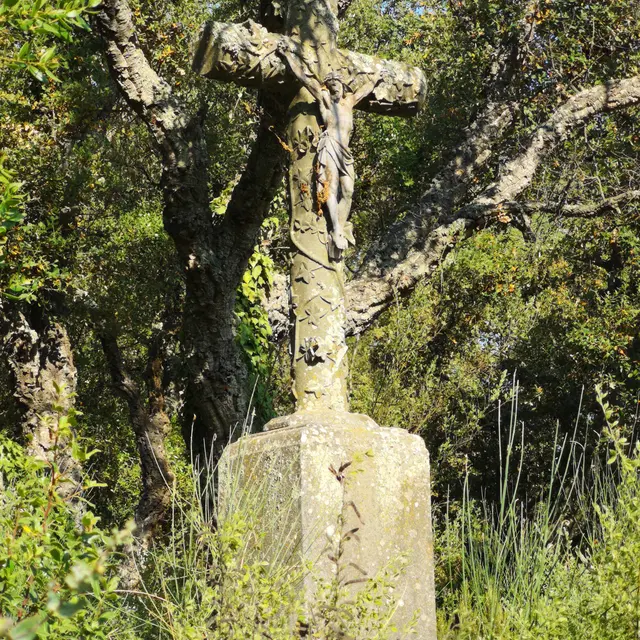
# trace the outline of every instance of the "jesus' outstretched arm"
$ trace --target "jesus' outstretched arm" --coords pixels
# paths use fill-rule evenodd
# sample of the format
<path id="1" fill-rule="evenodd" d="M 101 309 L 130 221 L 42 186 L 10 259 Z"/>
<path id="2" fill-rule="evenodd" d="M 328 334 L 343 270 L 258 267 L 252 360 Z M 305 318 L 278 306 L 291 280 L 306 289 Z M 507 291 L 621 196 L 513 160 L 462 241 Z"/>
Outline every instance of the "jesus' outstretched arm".
<path id="1" fill-rule="evenodd" d="M 308 75 L 302 60 L 293 50 L 289 42 L 283 38 L 278 44 L 277 52 L 285 59 L 292 72 L 300 82 L 312 95 L 319 102 L 323 102 L 322 88 L 317 79 L 312 75 Z"/>
<path id="2" fill-rule="evenodd" d="M 372 92 L 375 87 L 380 81 L 382 77 L 380 73 L 376 72 L 370 79 L 366 80 L 364 84 L 357 90 L 355 92 L 352 97 L 352 102 L 353 106 L 355 106 L 368 95 Z"/>

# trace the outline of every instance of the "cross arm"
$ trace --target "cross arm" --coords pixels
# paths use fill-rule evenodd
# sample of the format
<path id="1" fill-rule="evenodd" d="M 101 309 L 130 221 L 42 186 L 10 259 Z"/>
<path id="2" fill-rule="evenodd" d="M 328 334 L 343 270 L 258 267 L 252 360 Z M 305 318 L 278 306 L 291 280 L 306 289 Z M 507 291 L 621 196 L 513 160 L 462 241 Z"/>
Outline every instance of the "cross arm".
<path id="1" fill-rule="evenodd" d="M 278 42 L 287 39 L 289 50 L 300 51 L 300 45 L 292 38 L 271 32 L 252 20 L 239 24 L 210 22 L 204 25 L 197 40 L 192 67 L 195 72 L 208 78 L 231 82 L 244 86 L 286 93 L 300 84 L 278 52 Z M 337 68 L 355 94 L 375 77 L 380 79 L 370 93 L 359 102 L 357 108 L 365 111 L 396 116 L 410 116 L 416 113 L 424 102 L 426 94 L 426 81 L 421 69 L 391 60 L 386 60 L 345 50 L 339 50 L 335 58 Z"/>

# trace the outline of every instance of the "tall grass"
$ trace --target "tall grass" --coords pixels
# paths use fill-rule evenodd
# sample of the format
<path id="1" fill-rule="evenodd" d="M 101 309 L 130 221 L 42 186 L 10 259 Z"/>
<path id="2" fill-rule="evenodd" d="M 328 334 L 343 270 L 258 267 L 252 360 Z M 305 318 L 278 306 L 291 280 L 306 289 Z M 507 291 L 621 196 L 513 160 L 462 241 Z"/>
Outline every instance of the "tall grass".
<path id="1" fill-rule="evenodd" d="M 607 425 L 597 451 L 609 450 L 608 464 L 601 464 L 597 455 L 587 464 L 584 444 L 577 441 L 580 412 L 572 436 L 559 440 L 557 430 L 554 445 L 555 455 L 546 492 L 531 515 L 526 512 L 518 490 L 523 467 L 524 429 L 517 419 L 518 388 L 514 388 L 506 441 L 500 449 L 501 479 L 500 499 L 497 505 L 470 500 L 467 481 L 462 508 L 446 507 L 440 544 L 439 581 L 441 585 L 439 616 L 439 639 L 585 639 L 620 640 L 640 637 L 640 449 L 630 450 L 614 411 L 599 390 L 599 399 Z M 514 461 L 516 448 L 521 453 Z"/>
<path id="2" fill-rule="evenodd" d="M 139 572 L 139 586 L 121 590 L 119 640 L 295 640 L 302 638 L 325 640 L 384 640 L 395 632 L 390 620 L 397 603 L 392 591 L 398 571 L 392 565 L 371 578 L 351 581 L 339 565 L 341 553 L 337 553 L 335 577 L 329 579 L 316 574 L 313 562 L 306 562 L 295 524 L 296 496 L 290 496 L 290 503 L 279 501 L 275 514 L 270 492 L 274 478 L 286 477 L 288 470 L 278 466 L 266 455 L 264 463 L 257 464 L 257 470 L 228 461 L 223 465 L 221 487 L 216 486 L 220 469 L 209 459 L 194 468 L 190 489 L 182 494 L 171 487 L 173 499 L 169 539 L 152 547 Z M 314 585 L 315 596 L 312 603 L 307 602 L 310 583 Z M 363 582 L 356 594 L 349 585 Z M 251 431 L 248 421 L 242 429 L 243 436 Z M 340 542 L 348 544 L 352 535 L 343 535 Z M 331 557 L 332 547 L 327 545 L 327 557 Z"/>
<path id="3" fill-rule="evenodd" d="M 120 639 L 125 640 L 238 640 L 248 638 L 270 638 L 282 640 L 291 638 L 291 629 L 300 612 L 299 584 L 303 570 L 292 562 L 290 553 L 285 552 L 287 532 L 269 544 L 283 546 L 264 553 L 266 488 L 265 482 L 257 478 L 251 492 L 240 492 L 236 476 L 230 478 L 225 508 L 218 510 L 217 468 L 208 457 L 194 464 L 189 487 L 170 487 L 172 498 L 170 530 L 167 538 L 152 547 L 139 570 L 137 587 L 122 590 Z M 240 428 L 243 436 L 251 431 L 251 420 L 249 416 Z M 274 560 L 270 563 L 264 560 L 265 554 Z"/>

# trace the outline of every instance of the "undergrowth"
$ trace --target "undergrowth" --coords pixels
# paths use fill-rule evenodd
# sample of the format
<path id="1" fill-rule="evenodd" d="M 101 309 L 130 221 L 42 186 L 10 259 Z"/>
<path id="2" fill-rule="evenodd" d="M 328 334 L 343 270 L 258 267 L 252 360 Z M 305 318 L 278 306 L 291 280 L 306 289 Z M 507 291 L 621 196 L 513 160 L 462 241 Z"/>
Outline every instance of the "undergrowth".
<path id="1" fill-rule="evenodd" d="M 156 542 L 145 555 L 137 557 L 139 575 L 135 585 L 119 582 L 116 548 L 126 541 L 127 532 L 106 534 L 86 506 L 68 505 L 55 490 L 62 477 L 54 459 L 49 465 L 26 457 L 21 447 L 4 438 L 0 446 L 0 637 L 21 640 L 53 638 L 117 638 L 123 640 L 355 639 L 412 638 L 412 631 L 395 633 L 389 618 L 395 606 L 393 587 L 398 571 L 387 571 L 365 579 L 346 572 L 340 565 L 344 545 L 353 544 L 355 528 L 336 521 L 339 538 L 330 555 L 336 565 L 335 579 L 317 579 L 312 566 L 292 561 L 291 531 L 281 527 L 264 527 L 270 516 L 265 484 L 258 482 L 249 497 L 233 488 L 225 509 L 219 513 L 211 491 L 214 469 L 195 470 L 189 492 L 173 489 L 174 501 L 166 539 Z M 624 428 L 602 390 L 597 390 L 606 425 L 595 453 L 589 460 L 578 436 L 579 418 L 573 435 L 554 441 L 555 457 L 545 495 L 533 506 L 523 503 L 518 485 L 525 470 L 523 427 L 517 421 L 517 387 L 514 391 L 507 437 L 500 450 L 501 494 L 497 503 L 470 500 L 468 484 L 461 503 L 451 503 L 437 513 L 438 636 L 440 640 L 514 639 L 561 640 L 570 639 L 628 640 L 640 638 L 640 453 L 639 444 L 626 441 Z M 303 606 L 303 586 L 310 577 L 315 580 L 316 596 L 311 608 Z M 348 493 L 347 463 L 331 471 Z M 59 415 L 58 428 L 68 428 L 70 416 Z"/>
<path id="2" fill-rule="evenodd" d="M 640 445 L 630 446 L 617 417 L 602 391 L 597 390 L 606 425 L 599 447 L 601 453 L 609 452 L 605 464 L 597 454 L 588 465 L 575 431 L 572 438 L 555 442 L 556 460 L 551 471 L 547 494 L 537 505 L 533 514 L 527 513 L 517 491 L 524 459 L 512 460 L 517 436 L 524 438 L 524 429 L 517 429 L 517 391 L 514 395 L 511 421 L 504 459 L 500 461 L 505 471 L 499 505 L 469 501 L 467 490 L 464 502 L 457 510 L 453 504 L 445 510 L 437 575 L 440 587 L 438 621 L 440 640 L 517 639 L 555 640 L 584 639 L 614 640 L 637 639 L 640 633 Z"/>

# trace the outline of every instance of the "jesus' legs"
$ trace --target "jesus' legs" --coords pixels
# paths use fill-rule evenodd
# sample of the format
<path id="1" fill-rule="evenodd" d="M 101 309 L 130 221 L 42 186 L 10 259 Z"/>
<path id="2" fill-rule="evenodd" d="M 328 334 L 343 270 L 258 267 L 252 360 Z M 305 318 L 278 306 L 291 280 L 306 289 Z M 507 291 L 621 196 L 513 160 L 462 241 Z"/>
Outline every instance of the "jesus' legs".
<path id="1" fill-rule="evenodd" d="M 334 250 L 330 247 L 329 253 L 332 259 L 339 259 L 342 251 L 346 249 L 348 245 L 347 241 L 344 235 L 343 228 L 339 216 L 339 207 L 336 195 L 335 194 L 331 194 L 326 204 L 327 209 L 331 223 L 332 228 L 330 234 Z"/>
<path id="2" fill-rule="evenodd" d="M 343 229 L 348 219 L 351 208 L 352 200 L 354 189 L 354 177 L 350 174 L 343 174 L 340 178 L 340 198 L 338 204 L 338 215 L 340 222 L 341 229 Z"/>
<path id="3" fill-rule="evenodd" d="M 330 233 L 331 241 L 329 247 L 329 254 L 332 259 L 339 259 L 343 251 L 347 248 L 348 244 L 344 234 L 343 226 L 340 214 L 341 205 L 338 200 L 338 192 L 341 180 L 338 168 L 335 163 L 330 161 L 319 177 L 321 182 L 328 180 L 328 185 L 321 185 L 327 188 L 328 196 L 325 205 L 329 218 L 331 228 Z"/>

